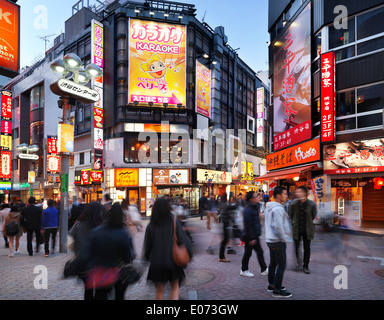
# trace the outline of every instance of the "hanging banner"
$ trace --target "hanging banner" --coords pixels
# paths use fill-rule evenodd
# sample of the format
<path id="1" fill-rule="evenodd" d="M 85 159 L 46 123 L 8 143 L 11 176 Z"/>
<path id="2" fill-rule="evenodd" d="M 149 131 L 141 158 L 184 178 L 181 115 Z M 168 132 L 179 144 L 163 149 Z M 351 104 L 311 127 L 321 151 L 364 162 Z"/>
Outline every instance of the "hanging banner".
<path id="1" fill-rule="evenodd" d="M 164 103 L 175 106 L 180 104 L 185 106 L 186 96 L 186 27 L 183 25 L 179 25 L 134 19 L 130 19 L 129 26 L 129 80 L 128 103 L 132 104 L 134 103 L 145 104 L 152 103 L 156 105 L 163 105 Z"/>
<path id="2" fill-rule="evenodd" d="M 327 199 L 326 194 L 326 176 L 323 175 L 315 178 L 311 180 L 312 191 L 315 198 L 315 201 L 318 207 L 318 214 L 316 218 L 317 221 L 319 219 L 319 217 L 323 217 L 327 213 L 326 210 Z"/>
<path id="3" fill-rule="evenodd" d="M 59 173 L 60 171 L 60 167 L 61 159 L 59 156 L 51 155 L 47 155 L 47 172 L 52 173 Z"/>
<path id="4" fill-rule="evenodd" d="M 58 137 L 57 146 L 58 152 L 67 153 L 72 153 L 74 149 L 73 150 L 74 140 L 74 127 L 73 125 L 65 124 L 59 124 L 58 127 Z"/>
<path id="5" fill-rule="evenodd" d="M 12 152 L 8 151 L 1 151 L 0 161 L 1 161 L 0 165 L 1 165 L 0 179 L 5 180 L 11 180 L 12 167 L 11 164 L 12 156 Z"/>
<path id="6" fill-rule="evenodd" d="M 336 135 L 336 130 L 335 109 L 336 105 L 335 101 L 336 97 L 336 89 L 335 72 L 336 68 L 335 57 L 334 52 L 327 52 L 329 53 L 322 54 L 320 58 L 321 60 L 320 64 L 321 72 L 321 138 L 321 142 L 331 142 L 335 141 Z"/>
<path id="7" fill-rule="evenodd" d="M 47 153 L 50 154 L 56 154 L 58 152 L 57 149 L 57 137 L 49 136 L 47 138 Z"/>
<path id="8" fill-rule="evenodd" d="M 204 65 L 197 61 L 196 62 L 196 113 L 198 113 L 211 119 L 211 70 Z"/>
<path id="9" fill-rule="evenodd" d="M 257 117 L 256 121 L 257 141 L 256 146 L 264 148 L 264 119 L 264 88 L 262 87 L 257 89 Z"/>
<path id="10" fill-rule="evenodd" d="M 274 122 L 273 126 L 274 132 L 274 151 L 288 147 L 306 140 L 311 139 L 311 30 L 311 25 L 310 21 L 311 11 L 309 3 L 303 10 L 282 35 L 273 45 L 273 57 L 274 65 L 273 76 Z"/>

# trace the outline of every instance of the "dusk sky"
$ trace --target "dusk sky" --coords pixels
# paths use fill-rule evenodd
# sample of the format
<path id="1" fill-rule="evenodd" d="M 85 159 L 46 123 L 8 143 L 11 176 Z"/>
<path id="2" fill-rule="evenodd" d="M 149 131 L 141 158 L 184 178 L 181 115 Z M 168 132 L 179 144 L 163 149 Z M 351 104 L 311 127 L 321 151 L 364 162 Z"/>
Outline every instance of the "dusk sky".
<path id="1" fill-rule="evenodd" d="M 262 70 L 267 70 L 268 50 L 267 42 L 269 38 L 267 27 L 268 0 L 184 0 L 179 2 L 195 4 L 197 17 L 201 22 L 205 13 L 205 22 L 209 24 L 213 29 L 218 26 L 224 26 L 229 45 L 235 49 L 239 48 L 238 53 L 241 58 L 256 72 Z M 72 7 L 78 0 L 63 0 L 59 1 L 45 0 L 19 0 L 18 3 L 21 7 L 21 49 L 20 47 L 21 55 L 20 68 L 30 65 L 37 55 L 44 53 L 44 41 L 38 38 L 44 36 L 55 35 L 49 38 L 50 43 L 58 35 L 64 31 L 64 22 L 72 15 Z M 44 12 L 46 12 L 46 23 L 41 17 Z M 97 2 L 94 0 L 90 0 L 91 5 Z"/>

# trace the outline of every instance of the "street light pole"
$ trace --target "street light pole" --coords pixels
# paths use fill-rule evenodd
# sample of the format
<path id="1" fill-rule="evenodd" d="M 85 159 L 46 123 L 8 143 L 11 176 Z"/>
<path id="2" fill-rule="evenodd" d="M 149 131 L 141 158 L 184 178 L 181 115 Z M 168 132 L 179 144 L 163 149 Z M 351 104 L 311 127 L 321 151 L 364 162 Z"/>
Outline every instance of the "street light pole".
<path id="1" fill-rule="evenodd" d="M 69 155 L 65 153 L 62 153 L 61 164 L 61 184 L 65 184 L 61 188 L 60 214 L 59 233 L 59 253 L 67 253 L 68 222 L 69 212 L 69 198 L 68 187 L 69 165 Z M 63 120 L 64 124 L 71 124 L 70 119 L 70 109 L 69 98 L 61 97 L 63 104 Z"/>

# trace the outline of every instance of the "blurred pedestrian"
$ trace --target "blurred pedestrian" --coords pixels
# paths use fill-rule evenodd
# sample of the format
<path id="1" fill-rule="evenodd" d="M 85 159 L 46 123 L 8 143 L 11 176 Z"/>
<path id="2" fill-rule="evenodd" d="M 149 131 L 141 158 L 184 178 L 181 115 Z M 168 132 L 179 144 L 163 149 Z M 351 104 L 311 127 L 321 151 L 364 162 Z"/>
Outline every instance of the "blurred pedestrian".
<path id="1" fill-rule="evenodd" d="M 125 265 L 130 263 L 134 260 L 135 256 L 133 248 L 132 238 L 125 228 L 124 219 L 124 215 L 120 203 L 114 203 L 109 211 L 108 220 L 101 226 L 92 231 L 88 240 L 85 252 L 86 257 L 85 260 L 89 262 L 88 266 L 90 270 L 87 275 L 86 285 L 88 288 L 95 287 L 95 300 L 107 300 L 110 292 L 114 287 L 116 300 L 123 300 L 128 283 L 124 282 L 120 278 L 119 270 Z M 109 278 L 109 281 L 105 282 L 103 281 Z"/>
<path id="2" fill-rule="evenodd" d="M 11 209 L 9 205 L 10 204 L 4 203 L 1 205 L 0 216 L 0 224 L 2 227 L 2 231 L 3 229 L 3 227 L 5 219 L 9 213 Z M 6 235 L 3 235 L 5 243 L 5 246 L 3 247 L 7 248 L 9 247 L 8 238 Z"/>
<path id="3" fill-rule="evenodd" d="M 48 257 L 50 253 L 49 248 L 50 237 L 52 237 L 52 254 L 56 253 L 55 252 L 56 237 L 58 229 L 59 223 L 59 214 L 58 210 L 54 206 L 54 200 L 50 199 L 47 202 L 47 209 L 43 210 L 41 222 L 41 231 L 44 236 L 44 244 L 45 252 L 44 257 Z"/>
<path id="4" fill-rule="evenodd" d="M 252 249 L 256 252 L 259 265 L 261 269 L 261 275 L 268 275 L 268 269 L 264 259 L 263 251 L 261 247 L 259 238 L 261 234 L 261 226 L 259 217 L 260 211 L 260 195 L 253 191 L 251 191 L 246 194 L 247 205 L 244 210 L 244 226 L 243 239 L 245 243 L 244 252 L 240 274 L 242 276 L 248 277 L 252 277 L 255 275 L 249 271 L 249 260 L 252 254 Z"/>
<path id="5" fill-rule="evenodd" d="M 183 231 L 180 222 L 174 218 L 171 212 L 171 208 L 167 200 L 161 198 L 156 200 L 152 210 L 152 214 L 150 222 L 147 227 L 143 247 L 143 258 L 150 263 L 148 274 L 148 279 L 155 283 L 156 293 L 156 300 L 164 300 L 164 294 L 165 284 L 170 281 L 170 300 L 179 300 L 179 286 L 185 277 L 183 267 L 177 266 L 173 260 L 173 247 L 174 225 L 176 222 L 176 231 L 178 243 L 185 245 L 191 258 L 192 254 L 189 240 Z"/>
<path id="6" fill-rule="evenodd" d="M 207 203 L 208 201 L 207 196 L 206 198 L 207 193 L 203 193 L 202 197 L 199 200 L 199 208 L 200 220 L 203 220 L 204 213 L 207 207 Z"/>
<path id="7" fill-rule="evenodd" d="M 309 267 L 310 255 L 310 246 L 311 242 L 314 238 L 315 227 L 314 220 L 317 214 L 317 207 L 316 203 L 308 198 L 308 189 L 304 186 L 299 186 L 296 190 L 296 199 L 290 204 L 289 209 L 289 215 L 291 219 L 292 223 L 292 233 L 295 244 L 295 252 L 298 265 L 298 268 L 300 268 L 299 248 L 301 239 L 303 239 L 303 246 L 304 250 L 303 265 L 302 269 L 306 275 L 310 273 Z"/>
<path id="8" fill-rule="evenodd" d="M 109 218 L 109 212 L 112 206 L 113 201 L 112 200 L 109 193 L 105 193 L 103 197 L 104 201 L 103 208 L 104 206 L 103 220 L 105 223 Z"/>
<path id="9" fill-rule="evenodd" d="M 232 232 L 234 217 L 236 215 L 238 207 L 237 204 L 237 200 L 235 195 L 230 195 L 229 204 L 222 211 L 220 215 L 220 219 L 223 225 L 223 239 L 220 245 L 219 262 L 230 262 L 230 260 L 226 259 L 225 254 L 225 249 L 232 237 Z M 229 247 L 227 253 L 233 254 L 237 252 Z"/>
<path id="10" fill-rule="evenodd" d="M 8 257 L 9 257 L 13 258 L 15 253 L 19 253 L 19 240 L 22 234 L 20 222 L 20 215 L 19 208 L 16 206 L 11 206 L 10 211 L 6 217 L 3 224 L 3 235 L 9 238 L 9 249 L 10 253 Z M 13 243 L 15 239 L 15 247 L 13 247 Z"/>
<path id="11" fill-rule="evenodd" d="M 268 291 L 272 292 L 272 296 L 276 298 L 288 298 L 292 296 L 292 293 L 286 290 L 286 288 L 282 286 L 283 277 L 286 266 L 286 242 L 289 241 L 291 234 L 288 214 L 285 212 L 284 205 L 287 199 L 287 193 L 286 189 L 280 186 L 275 187 L 273 192 L 274 202 L 268 202 L 266 206 L 265 219 L 265 229 L 266 227 L 265 237 L 270 253 L 270 262 L 268 270 Z"/>
<path id="12" fill-rule="evenodd" d="M 36 252 L 38 254 L 41 241 L 41 237 L 40 233 L 41 227 L 41 220 L 42 212 L 41 207 L 35 206 L 36 200 L 33 196 L 28 199 L 28 205 L 22 210 L 21 217 L 21 225 L 26 229 L 27 233 L 27 249 L 29 256 L 33 256 L 33 250 L 32 246 L 33 234 L 35 234 L 36 244 Z"/>
<path id="13" fill-rule="evenodd" d="M 87 243 L 88 238 L 92 230 L 98 227 L 102 224 L 102 214 L 104 209 L 102 205 L 98 202 L 91 202 L 89 206 L 83 211 L 79 218 L 77 223 L 73 226 L 69 233 L 69 234 L 73 239 L 73 247 L 71 248 L 74 252 L 76 257 L 80 258 Z M 93 288 L 89 289 L 85 287 L 84 297 L 84 300 L 93 300 L 94 295 Z M 83 282 L 85 286 L 86 278 L 86 272 L 84 271 L 77 275 Z"/>
<path id="14" fill-rule="evenodd" d="M 80 199 L 79 201 L 75 201 L 72 205 L 70 212 L 68 224 L 68 230 L 72 229 L 73 225 L 77 222 L 79 218 L 85 209 L 86 207 L 84 199 Z"/>

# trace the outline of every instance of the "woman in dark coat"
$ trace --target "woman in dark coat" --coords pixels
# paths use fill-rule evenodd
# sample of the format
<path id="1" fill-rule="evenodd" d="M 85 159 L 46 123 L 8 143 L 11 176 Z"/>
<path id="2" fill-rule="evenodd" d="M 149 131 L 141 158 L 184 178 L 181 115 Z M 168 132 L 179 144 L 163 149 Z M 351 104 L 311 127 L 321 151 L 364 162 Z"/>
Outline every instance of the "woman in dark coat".
<path id="1" fill-rule="evenodd" d="M 155 283 L 157 300 L 163 300 L 164 294 L 165 283 L 170 282 L 171 291 L 170 296 L 171 300 L 179 300 L 179 286 L 185 277 L 183 268 L 175 265 L 172 258 L 173 238 L 175 219 L 171 213 L 171 207 L 166 199 L 161 198 L 155 201 L 152 211 L 151 220 L 146 230 L 143 251 L 143 255 L 145 260 L 149 261 L 150 265 L 147 278 Z M 179 221 L 176 218 L 176 231 L 179 244 L 183 243 L 186 247 L 191 258 L 192 256 L 190 242 L 188 238 L 185 234 Z"/>

